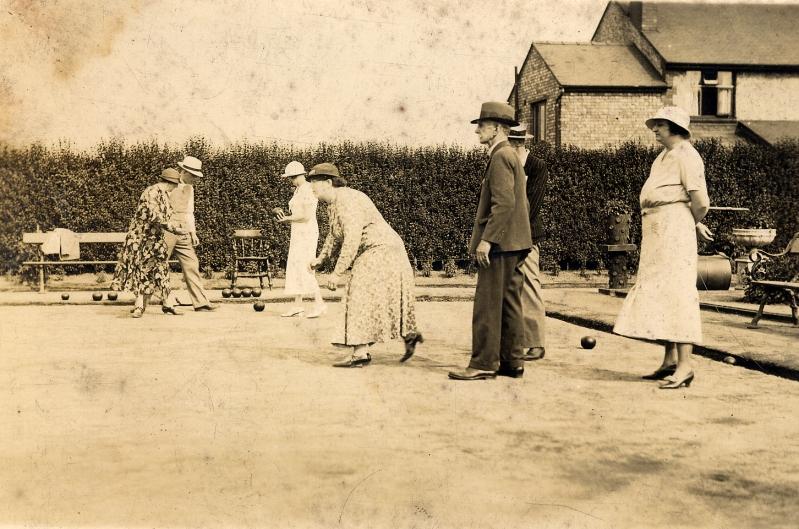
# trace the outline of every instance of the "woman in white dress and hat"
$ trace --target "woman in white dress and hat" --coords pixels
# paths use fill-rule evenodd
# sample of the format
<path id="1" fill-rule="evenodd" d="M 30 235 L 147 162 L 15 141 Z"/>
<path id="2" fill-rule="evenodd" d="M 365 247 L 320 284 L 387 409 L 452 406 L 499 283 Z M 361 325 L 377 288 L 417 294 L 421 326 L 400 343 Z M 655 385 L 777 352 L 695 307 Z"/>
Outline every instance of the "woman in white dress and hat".
<path id="1" fill-rule="evenodd" d="M 280 208 L 276 210 L 277 222 L 288 222 L 291 226 L 291 236 L 286 268 L 285 293 L 295 296 L 295 305 L 281 316 L 285 317 L 302 316 L 305 311 L 302 305 L 303 296 L 314 296 L 314 308 L 306 314 L 306 318 L 316 318 L 323 314 L 325 309 L 320 289 L 314 274 L 309 265 L 316 256 L 319 234 L 316 212 L 318 201 L 305 177 L 307 173 L 300 162 L 292 161 L 286 167 L 282 176 L 290 179 L 295 189 L 289 204 L 290 214 L 286 216 Z"/>
<path id="2" fill-rule="evenodd" d="M 613 331 L 620 335 L 654 340 L 664 344 L 664 356 L 661 366 L 643 379 L 666 380 L 660 389 L 675 389 L 690 385 L 695 377 L 692 366 L 693 345 L 702 343 L 702 335 L 698 292 L 696 288 L 697 268 L 697 237 L 704 241 L 711 240 L 712 233 L 701 222 L 708 210 L 710 204 L 705 181 L 704 164 L 699 154 L 688 140 L 690 136 L 690 119 L 686 111 L 670 105 L 659 110 L 645 125 L 655 133 L 655 139 L 665 147 L 652 164 L 649 176 L 643 186 L 639 196 L 642 219 L 642 237 L 639 267 L 636 282 L 625 299 Z"/>

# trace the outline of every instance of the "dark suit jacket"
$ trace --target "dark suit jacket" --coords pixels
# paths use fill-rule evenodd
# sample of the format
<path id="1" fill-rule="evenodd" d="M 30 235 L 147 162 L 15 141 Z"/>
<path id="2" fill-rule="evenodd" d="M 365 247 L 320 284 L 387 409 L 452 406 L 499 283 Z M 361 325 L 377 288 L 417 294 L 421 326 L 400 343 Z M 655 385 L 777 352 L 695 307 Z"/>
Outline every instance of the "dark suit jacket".
<path id="1" fill-rule="evenodd" d="M 507 141 L 498 144 L 493 151 L 484 175 L 477 212 L 470 244 L 470 252 L 474 253 L 481 240 L 492 242 L 492 252 L 504 252 L 524 250 L 531 248 L 532 244 L 529 217 L 529 208 L 526 194 L 524 169 L 516 153 Z"/>
<path id="2" fill-rule="evenodd" d="M 533 243 L 537 244 L 544 239 L 544 230 L 540 210 L 543 203 L 548 173 L 546 162 L 541 159 L 529 154 L 524 166 L 524 170 L 527 176 L 526 191 L 530 210 L 529 215 Z"/>

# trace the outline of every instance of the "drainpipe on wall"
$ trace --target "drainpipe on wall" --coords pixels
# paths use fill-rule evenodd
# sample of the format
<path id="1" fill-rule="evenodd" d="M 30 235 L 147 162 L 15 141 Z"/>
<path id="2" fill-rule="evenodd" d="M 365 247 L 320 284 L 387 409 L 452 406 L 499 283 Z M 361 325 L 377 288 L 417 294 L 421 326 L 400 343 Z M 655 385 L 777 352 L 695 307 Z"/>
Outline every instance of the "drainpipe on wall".
<path id="1" fill-rule="evenodd" d="M 555 144 L 556 148 L 561 146 L 561 98 L 565 91 L 563 87 L 560 87 L 558 95 L 556 99 L 555 110 L 555 129 L 556 133 Z"/>
<path id="2" fill-rule="evenodd" d="M 519 76 L 518 67 L 514 67 L 514 90 L 515 100 L 514 104 L 515 104 L 515 118 L 518 122 L 519 116 Z"/>

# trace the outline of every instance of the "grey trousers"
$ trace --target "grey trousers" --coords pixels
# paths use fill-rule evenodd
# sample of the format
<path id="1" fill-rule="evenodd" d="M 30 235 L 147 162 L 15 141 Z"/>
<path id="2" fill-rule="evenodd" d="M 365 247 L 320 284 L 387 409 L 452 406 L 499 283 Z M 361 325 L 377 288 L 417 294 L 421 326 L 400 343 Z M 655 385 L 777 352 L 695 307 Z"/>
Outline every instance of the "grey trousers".
<path id="1" fill-rule="evenodd" d="M 199 268 L 199 262 L 189 234 L 178 236 L 168 232 L 165 233 L 165 241 L 167 245 L 167 255 L 171 257 L 174 252 L 180 263 L 189 294 L 194 308 L 205 306 L 210 306 L 210 302 L 207 297 L 204 291 Z"/>
<path id="2" fill-rule="evenodd" d="M 522 292 L 522 304 L 524 319 L 524 329 L 522 345 L 525 349 L 535 347 L 545 347 L 545 309 L 540 278 L 539 255 L 539 246 L 534 244 L 522 265 L 522 269 L 524 276 L 524 282 Z"/>
<path id="3" fill-rule="evenodd" d="M 490 266 L 479 270 L 474 300 L 472 330 L 472 355 L 469 367 L 481 370 L 497 370 L 500 363 L 509 367 L 519 367 L 524 364 L 522 347 L 523 319 L 521 295 L 524 276 L 521 269 L 527 251 L 509 252 L 490 255 Z"/>

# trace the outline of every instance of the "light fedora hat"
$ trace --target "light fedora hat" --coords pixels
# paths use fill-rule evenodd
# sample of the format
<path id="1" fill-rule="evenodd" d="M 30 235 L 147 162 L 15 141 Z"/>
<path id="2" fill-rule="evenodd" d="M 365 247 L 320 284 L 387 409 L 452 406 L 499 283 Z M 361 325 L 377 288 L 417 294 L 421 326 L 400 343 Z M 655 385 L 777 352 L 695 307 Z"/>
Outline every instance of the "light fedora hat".
<path id="1" fill-rule="evenodd" d="M 479 117 L 471 121 L 472 125 L 484 121 L 493 121 L 508 125 L 512 127 L 520 124 L 515 118 L 515 109 L 507 103 L 499 102 L 487 102 L 482 104 L 480 115 Z"/>
<path id="2" fill-rule="evenodd" d="M 523 141 L 529 139 L 534 139 L 534 136 L 529 134 L 527 130 L 527 126 L 524 122 L 519 125 L 511 128 L 507 138 L 510 140 L 518 140 Z"/>
<path id="3" fill-rule="evenodd" d="M 160 175 L 160 177 L 162 180 L 174 183 L 180 183 L 180 175 L 176 169 L 172 168 L 165 168 Z"/>
<path id="4" fill-rule="evenodd" d="M 291 161 L 285 168 L 284 173 L 280 176 L 291 178 L 302 175 L 306 175 L 307 173 L 304 168 L 303 164 L 297 161 Z"/>
<path id="5" fill-rule="evenodd" d="M 674 106 L 667 106 L 662 108 L 652 117 L 646 120 L 645 124 L 650 130 L 656 120 L 666 120 L 673 123 L 687 132 L 690 138 L 690 117 L 688 113 L 680 107 Z"/>
<path id="6" fill-rule="evenodd" d="M 179 167 L 199 177 L 203 177 L 203 174 L 201 170 L 202 166 L 202 162 L 198 159 L 194 157 L 190 156 L 185 156 L 183 160 L 177 163 Z"/>

